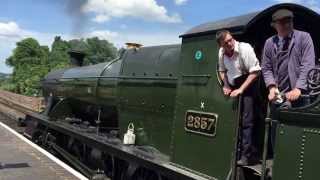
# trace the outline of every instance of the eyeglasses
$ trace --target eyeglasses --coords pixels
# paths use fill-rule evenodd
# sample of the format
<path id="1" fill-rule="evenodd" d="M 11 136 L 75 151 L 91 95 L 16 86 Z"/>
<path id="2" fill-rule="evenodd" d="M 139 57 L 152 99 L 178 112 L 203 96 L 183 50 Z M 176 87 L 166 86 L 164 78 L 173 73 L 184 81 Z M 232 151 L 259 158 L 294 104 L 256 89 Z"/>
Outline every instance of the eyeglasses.
<path id="1" fill-rule="evenodd" d="M 232 42 L 234 40 L 231 36 L 231 38 L 226 40 L 221 43 L 221 46 L 224 46 Z"/>

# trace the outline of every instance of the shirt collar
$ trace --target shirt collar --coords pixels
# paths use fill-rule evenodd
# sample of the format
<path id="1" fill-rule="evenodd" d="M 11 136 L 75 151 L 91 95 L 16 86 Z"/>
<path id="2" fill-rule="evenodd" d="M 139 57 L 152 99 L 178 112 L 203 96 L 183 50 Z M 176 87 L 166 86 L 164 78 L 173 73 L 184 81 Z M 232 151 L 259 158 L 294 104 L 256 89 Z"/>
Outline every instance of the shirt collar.
<path id="1" fill-rule="evenodd" d="M 237 53 L 239 53 L 240 49 L 240 43 L 239 42 L 235 40 L 235 46 L 234 51 Z"/>
<path id="2" fill-rule="evenodd" d="M 292 31 L 287 37 L 287 38 L 291 39 L 293 36 L 294 31 Z M 279 40 L 282 40 L 286 38 L 286 37 L 282 37 L 278 35 L 277 36 Z"/>

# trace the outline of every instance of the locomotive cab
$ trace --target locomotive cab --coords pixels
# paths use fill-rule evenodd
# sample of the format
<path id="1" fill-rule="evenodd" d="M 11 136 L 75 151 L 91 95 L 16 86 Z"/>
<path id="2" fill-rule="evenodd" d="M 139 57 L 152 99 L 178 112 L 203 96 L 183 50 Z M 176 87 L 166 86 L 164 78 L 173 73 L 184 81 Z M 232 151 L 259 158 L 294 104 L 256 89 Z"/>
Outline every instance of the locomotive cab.
<path id="1" fill-rule="evenodd" d="M 301 6 L 293 4 L 280 4 L 271 7 L 263 11 L 210 23 L 203 24 L 196 27 L 181 36 L 183 38 L 182 43 L 179 83 L 177 88 L 176 111 L 175 127 L 180 127 L 176 124 L 184 125 L 184 129 L 179 129 L 175 130 L 176 139 L 175 144 L 175 152 L 180 152 L 184 149 L 184 154 L 174 153 L 174 161 L 180 164 L 185 164 L 188 168 L 196 169 L 205 174 L 211 174 L 218 179 L 235 176 L 236 162 L 238 143 L 237 139 L 238 135 L 240 117 L 238 112 L 241 108 L 236 99 L 224 97 L 222 90 L 222 84 L 217 72 L 218 66 L 218 46 L 215 40 L 215 36 L 216 32 L 223 29 L 227 29 L 232 33 L 236 40 L 249 43 L 253 46 L 259 60 L 261 61 L 262 53 L 265 41 L 270 37 L 276 33 L 271 24 L 272 14 L 279 9 L 286 8 L 294 12 L 294 28 L 300 30 L 310 33 L 314 43 L 315 49 L 316 59 L 319 59 L 319 26 L 320 18 L 318 14 L 311 10 Z M 262 161 L 262 154 L 269 145 L 264 145 L 265 127 L 265 121 L 268 103 L 267 96 L 267 91 L 262 76 L 259 79 L 259 96 L 260 106 L 256 110 L 259 114 L 254 134 L 259 137 L 257 143 Z M 261 175 L 262 169 L 260 165 L 253 167 L 248 167 L 248 172 Z M 197 142 L 198 147 L 193 147 L 186 150 L 185 148 L 190 141 Z M 261 178 L 255 175 L 248 179 Z M 276 154 L 278 150 L 273 150 Z M 232 161 L 228 161 L 231 157 Z"/>

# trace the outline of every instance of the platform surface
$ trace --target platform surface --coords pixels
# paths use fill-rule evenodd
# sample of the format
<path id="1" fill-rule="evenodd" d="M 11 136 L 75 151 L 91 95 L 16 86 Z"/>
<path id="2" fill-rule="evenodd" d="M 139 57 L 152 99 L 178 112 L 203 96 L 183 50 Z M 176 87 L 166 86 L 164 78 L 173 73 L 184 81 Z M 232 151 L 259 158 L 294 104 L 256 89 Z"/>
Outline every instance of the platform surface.
<path id="1" fill-rule="evenodd" d="M 84 179 L 78 177 L 60 165 L 48 156 L 44 154 L 34 147 L 32 146 L 20 136 L 15 134 L 6 127 L 0 122 L 0 164 L 1 162 L 0 171 L 0 180 L 69 180 Z"/>

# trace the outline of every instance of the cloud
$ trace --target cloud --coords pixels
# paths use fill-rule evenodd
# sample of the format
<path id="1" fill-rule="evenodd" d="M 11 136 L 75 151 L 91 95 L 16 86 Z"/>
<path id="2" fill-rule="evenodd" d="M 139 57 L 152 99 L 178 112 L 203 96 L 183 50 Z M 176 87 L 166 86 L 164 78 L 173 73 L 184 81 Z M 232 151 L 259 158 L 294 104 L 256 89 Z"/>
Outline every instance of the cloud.
<path id="1" fill-rule="evenodd" d="M 318 1 L 314 0 L 274 0 L 275 2 L 280 3 L 293 3 L 300 4 L 304 6 L 308 7 L 313 10 L 317 12 L 320 12 L 320 5 Z"/>
<path id="2" fill-rule="evenodd" d="M 106 15 L 102 14 L 97 14 L 99 15 L 95 15 L 97 16 L 92 20 L 98 23 L 102 23 L 110 20 L 110 17 Z"/>
<path id="3" fill-rule="evenodd" d="M 15 46 L 15 42 L 21 38 L 20 33 L 21 35 L 22 30 L 18 25 L 17 23 L 13 22 L 0 22 L 0 49 L 1 47 L 0 56 L 0 72 L 4 72 L 6 73 L 11 72 L 11 68 L 7 67 L 5 63 L 6 58 L 8 57 L 12 50 Z"/>
<path id="4" fill-rule="evenodd" d="M 134 42 L 142 44 L 145 46 L 160 45 L 168 44 L 181 43 L 181 41 L 178 36 L 179 36 L 180 32 L 170 31 L 172 32 L 131 32 L 130 30 L 126 30 L 127 26 L 123 24 L 123 28 L 121 33 L 104 29 L 96 30 L 92 30 L 89 32 L 85 32 L 80 35 L 65 34 L 55 33 L 45 33 L 26 29 L 22 28 L 15 22 L 0 22 L 0 72 L 11 73 L 13 69 L 5 65 L 5 59 L 11 55 L 12 51 L 16 46 L 16 42 L 28 37 L 32 37 L 36 39 L 41 45 L 46 45 L 50 47 L 53 41 L 55 36 L 61 36 L 65 40 L 69 40 L 77 38 L 81 38 L 98 37 L 101 39 L 105 39 L 114 44 L 118 48 L 124 47 L 126 42 Z"/>
<path id="5" fill-rule="evenodd" d="M 84 36 L 89 37 L 97 37 L 105 39 L 113 39 L 119 37 L 119 34 L 117 32 L 113 32 L 108 30 L 97 30 L 93 31 L 89 33 L 88 33 Z"/>
<path id="6" fill-rule="evenodd" d="M 45 45 L 49 46 L 51 45 L 53 41 L 55 36 L 61 36 L 65 39 L 72 39 L 73 37 L 74 36 L 57 34 L 44 33 L 25 29 L 21 28 L 17 23 L 12 21 L 6 22 L 1 22 L 0 20 L 0 50 L 1 48 L 0 55 L 0 72 L 10 73 L 13 69 L 5 65 L 5 60 L 11 55 L 12 51 L 16 46 L 16 42 L 17 42 L 25 38 L 32 37 L 36 39 L 41 45 Z"/>
<path id="7" fill-rule="evenodd" d="M 54 37 L 54 35 L 52 34 L 46 33 L 42 33 L 25 29 L 21 28 L 16 22 L 10 21 L 8 22 L 0 22 L 0 40 L 1 38 L 0 44 L 7 44 L 8 47 L 15 47 L 15 43 L 25 38 L 32 37 L 37 39 L 38 40 L 40 44 L 49 45 L 51 44 L 53 39 L 50 37 Z"/>
<path id="8" fill-rule="evenodd" d="M 168 44 L 172 44 L 181 43 L 181 39 L 179 39 L 179 32 L 169 32 L 171 33 L 156 32 L 151 33 L 146 32 L 142 33 L 130 32 L 131 31 L 119 33 L 107 30 L 96 30 L 89 33 L 85 34 L 85 38 L 92 37 L 97 37 L 101 39 L 105 39 L 112 43 L 118 48 L 124 47 L 126 42 L 132 42 L 142 44 L 145 46 L 163 45 Z"/>
<path id="9" fill-rule="evenodd" d="M 15 22 L 0 22 L 0 37 L 1 39 L 5 39 L 10 38 L 8 39 L 15 38 L 13 39 L 19 38 L 22 30 L 20 28 Z"/>
<path id="10" fill-rule="evenodd" d="M 22 38 L 23 31 L 16 22 L 11 21 L 9 22 L 0 22 L 0 50 L 1 48 L 0 55 L 0 72 L 4 72 L 6 73 L 11 72 L 12 69 L 7 66 L 6 67 L 5 61 L 7 57 L 8 57 L 12 50 L 15 46 L 15 43 Z"/>
<path id="11" fill-rule="evenodd" d="M 83 6 L 87 3 L 87 0 L 62 0 L 65 2 L 65 6 L 64 11 L 66 15 L 70 18 L 72 25 L 72 33 L 78 35 L 82 33 L 89 20 L 87 14 L 82 11 Z"/>
<path id="12" fill-rule="evenodd" d="M 175 4 L 177 5 L 181 5 L 186 4 L 188 0 L 174 0 Z"/>
<path id="13" fill-rule="evenodd" d="M 167 23 L 178 23 L 182 22 L 180 15 L 176 13 L 169 15 L 167 9 L 163 6 L 159 5 L 155 0 L 88 0 L 86 4 L 82 8 L 83 12 L 92 13 L 96 16 L 92 20 L 99 23 L 105 22 L 113 18 L 117 18 L 132 17 L 138 19 L 142 19 L 148 21 L 153 21 Z M 186 0 L 176 0 L 180 2 Z"/>

